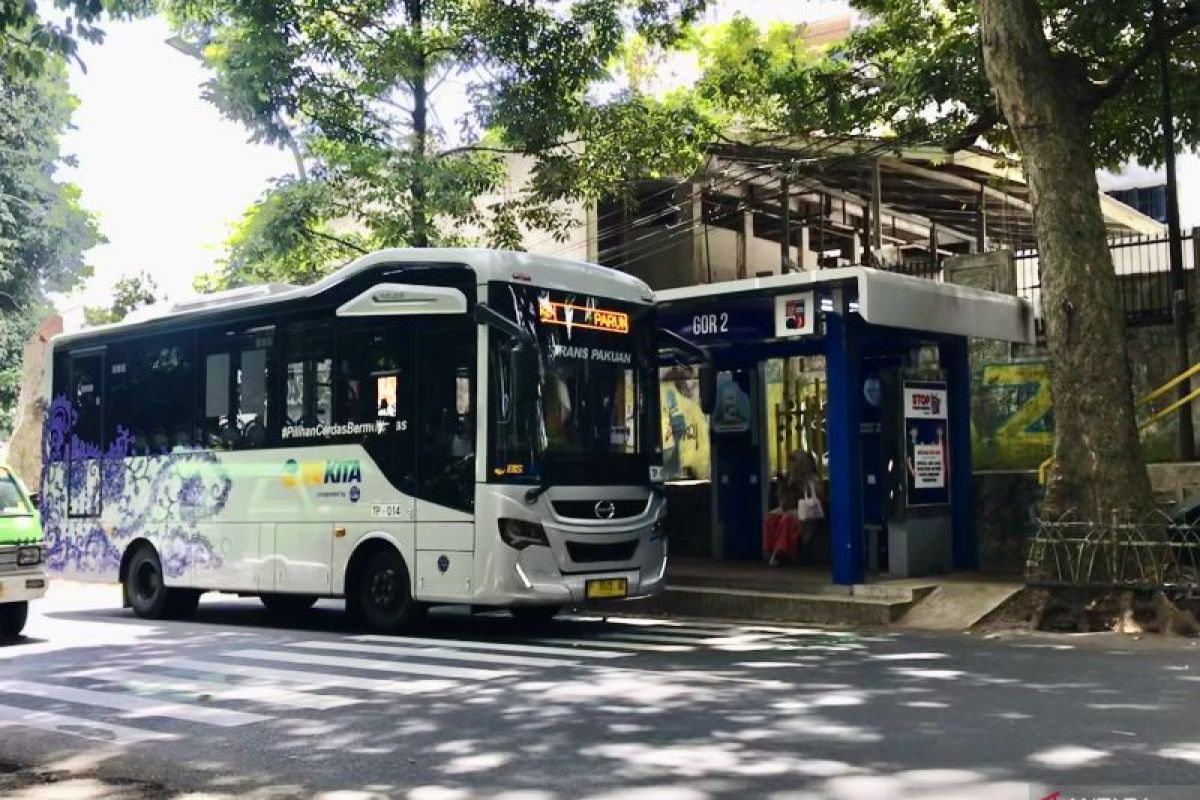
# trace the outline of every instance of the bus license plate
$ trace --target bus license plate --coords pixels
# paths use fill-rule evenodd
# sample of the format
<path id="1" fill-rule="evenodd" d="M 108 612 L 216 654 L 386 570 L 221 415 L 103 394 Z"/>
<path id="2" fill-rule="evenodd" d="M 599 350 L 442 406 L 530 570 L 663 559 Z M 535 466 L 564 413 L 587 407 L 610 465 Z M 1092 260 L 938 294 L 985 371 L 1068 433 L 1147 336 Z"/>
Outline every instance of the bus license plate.
<path id="1" fill-rule="evenodd" d="M 586 599 L 617 598 L 622 598 L 628 595 L 627 578 L 617 578 L 615 579 L 586 580 L 585 591 Z"/>

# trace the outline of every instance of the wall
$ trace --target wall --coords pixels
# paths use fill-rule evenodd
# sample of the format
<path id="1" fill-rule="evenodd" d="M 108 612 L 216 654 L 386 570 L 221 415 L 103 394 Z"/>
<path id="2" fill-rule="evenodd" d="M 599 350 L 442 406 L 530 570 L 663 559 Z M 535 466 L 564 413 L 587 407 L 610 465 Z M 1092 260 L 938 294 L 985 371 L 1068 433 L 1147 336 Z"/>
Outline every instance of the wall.
<path id="1" fill-rule="evenodd" d="M 975 521 L 978 561 L 981 571 L 1017 574 L 1023 573 L 1029 540 L 1036 530 L 1036 519 L 1043 492 L 1035 473 L 1030 471 L 984 471 L 975 473 L 973 482 L 976 517 Z"/>
<path id="2" fill-rule="evenodd" d="M 53 316 L 43 321 L 36 332 L 26 343 L 23 352 L 21 388 L 17 411 L 17 419 L 8 448 L 7 461 L 32 491 L 39 491 L 41 472 L 42 423 L 45 408 L 43 390 L 49 339 L 63 331 L 63 319 L 59 316 Z"/>

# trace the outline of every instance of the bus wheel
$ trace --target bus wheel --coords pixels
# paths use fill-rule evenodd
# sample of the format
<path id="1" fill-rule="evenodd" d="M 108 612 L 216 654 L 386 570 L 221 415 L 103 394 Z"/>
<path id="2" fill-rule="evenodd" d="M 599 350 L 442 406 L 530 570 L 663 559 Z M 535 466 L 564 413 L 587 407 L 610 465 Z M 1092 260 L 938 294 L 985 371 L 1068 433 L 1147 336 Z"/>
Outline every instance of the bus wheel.
<path id="1" fill-rule="evenodd" d="M 260 599 L 267 611 L 273 614 L 290 614 L 302 612 L 312 607 L 318 599 L 315 595 L 269 593 L 261 595 Z"/>
<path id="2" fill-rule="evenodd" d="M 408 573 L 400 554 L 391 548 L 384 548 L 368 556 L 357 573 L 351 592 L 349 607 L 357 618 L 371 629 L 387 633 L 400 633 L 411 629 L 417 625 L 424 616 L 425 607 L 412 598 Z"/>
<path id="3" fill-rule="evenodd" d="M 161 563 L 153 549 L 147 546 L 142 546 L 131 559 L 126 577 L 125 586 L 126 599 L 136 616 L 149 619 L 164 619 L 168 617 L 168 591 L 165 585 Z"/>
<path id="4" fill-rule="evenodd" d="M 544 625 L 550 623 L 560 611 L 562 607 L 555 605 L 547 606 L 515 606 L 510 608 L 509 612 L 515 620 L 523 624 L 532 625 Z"/>
<path id="5" fill-rule="evenodd" d="M 17 602 L 0 605 L 0 640 L 8 641 L 19 637 L 27 621 L 28 609 L 28 602 Z"/>
<path id="6" fill-rule="evenodd" d="M 165 584 L 161 562 L 156 552 L 150 546 L 142 546 L 131 559 L 125 581 L 125 592 L 128 603 L 138 617 L 158 620 L 187 618 L 196 611 L 201 593 L 194 589 L 168 588 Z"/>
<path id="7" fill-rule="evenodd" d="M 173 588 L 167 590 L 167 617 L 173 619 L 185 619 L 194 615 L 198 607 L 201 592 L 197 590 Z"/>

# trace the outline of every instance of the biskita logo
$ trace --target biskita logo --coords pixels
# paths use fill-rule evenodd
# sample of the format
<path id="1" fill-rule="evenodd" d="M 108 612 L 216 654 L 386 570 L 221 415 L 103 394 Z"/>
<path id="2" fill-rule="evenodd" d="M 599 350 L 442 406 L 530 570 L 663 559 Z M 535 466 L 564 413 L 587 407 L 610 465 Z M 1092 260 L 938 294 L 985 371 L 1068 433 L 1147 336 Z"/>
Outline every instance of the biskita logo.
<path id="1" fill-rule="evenodd" d="M 357 483 L 362 482 L 362 472 L 358 459 L 331 460 L 311 462 L 300 462 L 290 458 L 283 466 L 282 482 L 285 487 L 308 485 Z"/>
<path id="2" fill-rule="evenodd" d="M 941 395 L 937 393 L 912 392 L 911 397 L 912 411 L 927 411 L 935 416 L 941 413 Z"/>

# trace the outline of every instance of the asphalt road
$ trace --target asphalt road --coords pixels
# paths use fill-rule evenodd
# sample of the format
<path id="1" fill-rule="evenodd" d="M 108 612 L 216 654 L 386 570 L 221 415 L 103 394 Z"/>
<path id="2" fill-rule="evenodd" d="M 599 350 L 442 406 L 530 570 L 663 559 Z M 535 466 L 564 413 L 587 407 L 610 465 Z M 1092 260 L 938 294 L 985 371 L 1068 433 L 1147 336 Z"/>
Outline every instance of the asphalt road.
<path id="1" fill-rule="evenodd" d="M 1200 796 L 1200 650 L 1191 643 L 1036 637 L 989 640 L 964 635 L 843 631 L 688 620 L 569 618 L 538 632 L 520 629 L 506 617 L 437 613 L 419 637 L 368 637 L 345 626 L 339 603 L 325 603 L 288 625 L 272 622 L 254 599 L 208 597 L 192 622 L 147 623 L 120 609 L 117 588 L 58 585 L 31 620 L 25 641 L 0 649 L 0 775 L 33 766 L 44 780 L 81 781 L 58 796 L 130 792 L 140 798 L 190 792 L 199 796 L 366 798 L 537 800 L 698 800 L 752 797 L 792 800 L 808 798 L 1041 798 L 1051 793 L 1136 787 L 1149 800 Z M 9 778 L 4 797 L 43 797 Z"/>

